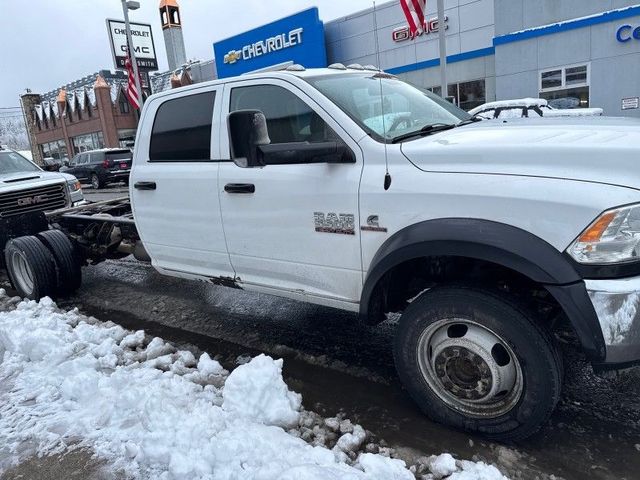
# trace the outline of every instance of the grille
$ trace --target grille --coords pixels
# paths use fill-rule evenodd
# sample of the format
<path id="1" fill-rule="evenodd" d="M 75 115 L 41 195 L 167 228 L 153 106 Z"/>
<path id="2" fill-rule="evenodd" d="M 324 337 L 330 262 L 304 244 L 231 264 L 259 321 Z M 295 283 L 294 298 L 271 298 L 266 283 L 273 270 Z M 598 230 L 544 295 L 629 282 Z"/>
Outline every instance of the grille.
<path id="1" fill-rule="evenodd" d="M 0 193 L 0 217 L 4 218 L 32 212 L 46 211 L 65 207 L 67 203 L 65 184 L 64 183 L 4 193 Z"/>

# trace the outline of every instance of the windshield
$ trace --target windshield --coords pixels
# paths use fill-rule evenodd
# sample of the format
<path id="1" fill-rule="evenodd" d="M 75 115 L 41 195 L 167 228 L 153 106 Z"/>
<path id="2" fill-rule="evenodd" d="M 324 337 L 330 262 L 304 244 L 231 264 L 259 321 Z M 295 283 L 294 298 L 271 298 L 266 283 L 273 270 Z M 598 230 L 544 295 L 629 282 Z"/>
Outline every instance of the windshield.
<path id="1" fill-rule="evenodd" d="M 0 174 L 9 174 L 27 172 L 32 172 L 41 171 L 38 167 L 22 156 L 14 152 L 0 152 Z"/>
<path id="2" fill-rule="evenodd" d="M 429 125 L 454 125 L 470 118 L 470 115 L 438 96 L 402 81 L 389 74 L 377 74 L 327 75 L 307 78 L 306 80 L 332 101 L 373 137 L 377 140 L 387 142 L 407 133 L 416 132 Z M 381 98 L 381 82 L 382 84 L 382 101 Z"/>

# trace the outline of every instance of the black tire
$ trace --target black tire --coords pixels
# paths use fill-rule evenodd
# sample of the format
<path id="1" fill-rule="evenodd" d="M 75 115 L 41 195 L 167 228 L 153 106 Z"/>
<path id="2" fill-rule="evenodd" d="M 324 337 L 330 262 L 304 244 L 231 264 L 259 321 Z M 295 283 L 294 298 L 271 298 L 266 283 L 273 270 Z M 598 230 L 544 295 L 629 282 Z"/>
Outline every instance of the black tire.
<path id="1" fill-rule="evenodd" d="M 441 286 L 428 290 L 410 304 L 401 317 L 395 339 L 394 356 L 398 373 L 405 387 L 424 413 L 435 421 L 501 441 L 515 441 L 523 439 L 534 433 L 548 420 L 560 397 L 563 373 L 562 358 L 551 333 L 536 322 L 535 315 L 513 298 L 505 294 L 467 286 Z M 522 381 L 512 388 L 512 403 L 507 406 L 496 407 L 495 414 L 483 416 L 472 410 L 470 414 L 460 402 L 469 402 L 467 394 L 451 381 L 448 368 L 452 361 L 450 355 L 453 350 L 437 350 L 443 355 L 436 355 L 433 345 L 437 339 L 444 345 L 461 335 L 454 330 L 469 320 L 470 330 L 486 331 L 498 337 L 511 352 L 505 361 L 508 366 L 512 353 L 517 358 L 512 362 Z M 473 377 L 468 390 L 474 392 L 477 377 Z M 497 394 L 492 401 L 501 403 Z M 420 351 L 428 353 L 420 360 Z M 431 373 L 422 373 L 432 368 L 426 365 L 433 365 Z M 430 336 L 432 331 L 441 332 Z M 467 351 L 459 356 L 465 358 Z M 464 350 L 463 346 L 456 353 Z"/>
<path id="2" fill-rule="evenodd" d="M 91 174 L 90 179 L 91 184 L 94 189 L 100 189 L 104 187 L 104 183 L 96 173 L 92 173 L 94 174 Z"/>
<path id="3" fill-rule="evenodd" d="M 54 297 L 56 292 L 57 281 L 55 261 L 53 256 L 43 243 L 33 236 L 24 236 L 10 240 L 5 247 L 5 257 L 8 274 L 14 287 L 21 297 L 33 300 L 39 300 L 45 296 Z M 25 276 L 25 270 L 20 265 L 27 268 L 29 272 Z M 30 282 L 26 277 L 30 275 Z"/>
<path id="4" fill-rule="evenodd" d="M 81 260 L 71 240 L 62 232 L 58 230 L 49 230 L 44 232 L 39 233 L 37 237 L 48 249 L 55 259 L 57 278 L 57 294 L 63 296 L 70 295 L 80 288 L 82 281 Z"/>

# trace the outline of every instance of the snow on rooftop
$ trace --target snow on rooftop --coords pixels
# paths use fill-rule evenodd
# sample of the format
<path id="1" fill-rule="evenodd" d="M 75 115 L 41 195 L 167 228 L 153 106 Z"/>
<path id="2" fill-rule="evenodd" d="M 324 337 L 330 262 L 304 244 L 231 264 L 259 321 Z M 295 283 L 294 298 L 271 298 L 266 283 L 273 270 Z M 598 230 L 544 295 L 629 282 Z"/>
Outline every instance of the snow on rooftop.
<path id="1" fill-rule="evenodd" d="M 95 90 L 91 88 L 87 90 L 87 96 L 89 100 L 91 106 L 94 107 L 96 106 L 96 99 Z"/>
<path id="2" fill-rule="evenodd" d="M 539 98 L 523 98 L 519 99 L 516 99 L 488 102 L 467 112 L 473 115 L 478 112 L 489 109 L 508 108 L 543 106 L 547 106 L 548 104 L 547 100 Z"/>
<path id="3" fill-rule="evenodd" d="M 86 101 L 86 91 L 85 87 L 80 89 L 76 90 L 75 94 L 80 110 L 84 110 L 85 109 Z"/>
<path id="4" fill-rule="evenodd" d="M 290 390 L 282 378 L 283 361 L 260 355 L 229 373 L 205 352 L 197 358 L 190 351 L 178 350 L 158 337 L 149 341 L 143 331 L 132 332 L 112 323 L 81 315 L 78 310 L 62 311 L 49 299 L 22 302 L 0 291 L 0 473 L 27 456 L 61 453 L 77 448 L 88 449 L 125 477 L 171 480 L 218 479 L 303 480 L 411 480 L 415 478 L 402 460 L 362 451 L 367 432 L 347 420 L 325 419 L 302 408 L 300 395 Z M 439 475 L 446 473 L 453 480 L 506 480 L 496 468 L 485 464 L 455 460 L 448 454 L 430 458 L 430 468 Z"/>
<path id="5" fill-rule="evenodd" d="M 68 107 L 71 112 L 75 112 L 76 108 L 76 91 L 72 90 L 71 90 L 67 92 L 67 97 L 66 95 L 67 103 Z"/>
<path id="6" fill-rule="evenodd" d="M 42 121 L 43 119 L 43 109 L 42 105 L 39 104 L 34 106 L 34 109 L 39 120 Z"/>
<path id="7" fill-rule="evenodd" d="M 525 33 L 538 31 L 554 27 L 560 27 L 567 24 L 577 23 L 586 20 L 601 17 L 605 17 L 614 13 L 618 13 L 627 11 L 637 9 L 639 5 L 633 5 L 628 7 L 598 12 L 593 14 L 552 23 L 511 32 L 503 36 L 519 35 Z"/>
<path id="8" fill-rule="evenodd" d="M 118 99 L 119 94 L 123 87 L 123 84 L 119 82 L 115 81 L 113 81 L 110 85 L 110 94 L 112 103 L 115 103 Z"/>

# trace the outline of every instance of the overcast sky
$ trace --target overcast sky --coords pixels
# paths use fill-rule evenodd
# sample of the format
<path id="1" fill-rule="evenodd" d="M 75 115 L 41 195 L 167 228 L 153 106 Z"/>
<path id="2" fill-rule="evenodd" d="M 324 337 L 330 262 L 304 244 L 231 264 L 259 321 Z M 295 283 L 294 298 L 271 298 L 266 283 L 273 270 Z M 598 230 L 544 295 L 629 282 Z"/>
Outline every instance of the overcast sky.
<path id="1" fill-rule="evenodd" d="M 0 30 L 0 108 L 19 106 L 18 96 L 27 87 L 40 94 L 102 69 L 114 69 L 107 36 L 105 18 L 122 18 L 121 0 L 0 0 L 2 20 Z M 325 22 L 372 6 L 372 0 L 178 0 L 181 10 L 187 58 L 204 60 L 213 58 L 213 42 L 236 34 L 313 6 L 318 6 L 321 19 Z M 154 39 L 161 71 L 168 69 L 158 10 L 159 0 L 140 0 L 141 8 L 131 13 L 131 20 L 152 24 Z"/>

